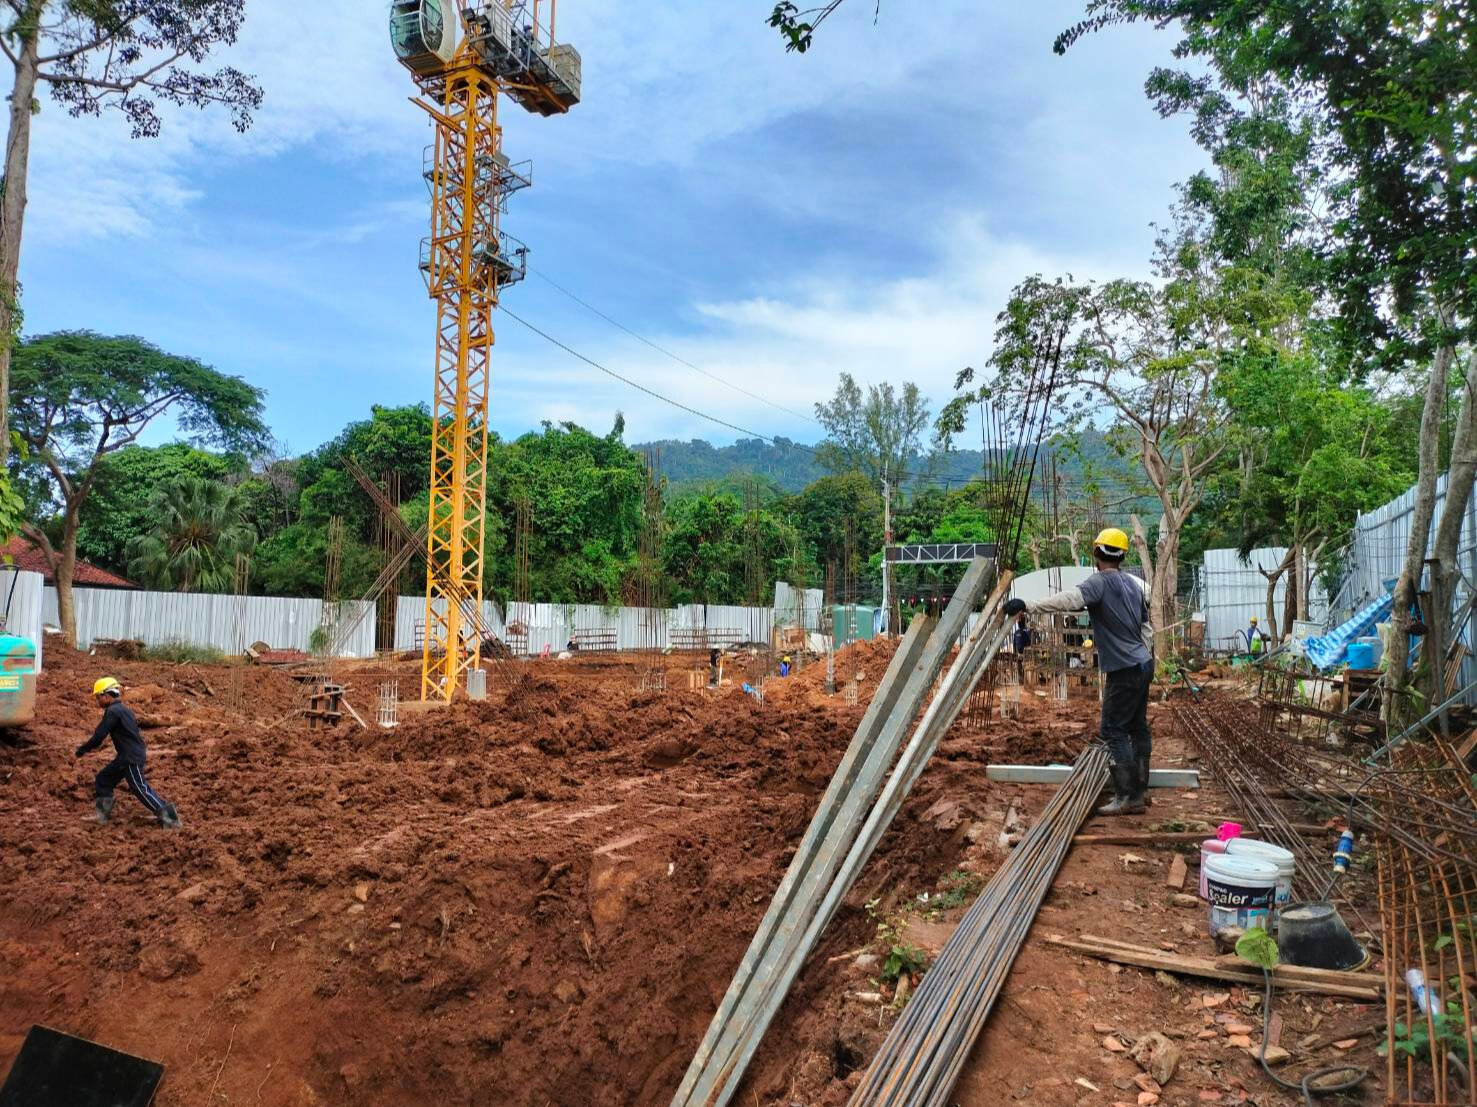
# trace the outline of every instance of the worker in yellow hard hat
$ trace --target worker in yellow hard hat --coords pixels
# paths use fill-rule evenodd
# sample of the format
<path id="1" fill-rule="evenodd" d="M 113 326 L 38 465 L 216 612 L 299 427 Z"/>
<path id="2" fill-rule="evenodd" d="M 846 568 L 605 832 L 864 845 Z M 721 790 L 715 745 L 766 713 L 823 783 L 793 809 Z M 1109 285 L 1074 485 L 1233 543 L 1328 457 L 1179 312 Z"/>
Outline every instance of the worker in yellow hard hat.
<path id="1" fill-rule="evenodd" d="M 1114 799 L 1097 811 L 1102 815 L 1140 814 L 1146 809 L 1152 737 L 1146 715 L 1153 673 L 1153 632 L 1147 588 L 1142 580 L 1121 571 L 1129 546 L 1127 535 L 1119 528 L 1105 528 L 1094 539 L 1093 554 L 1096 572 L 1080 585 L 1039 601 L 1011 600 L 1003 608 L 1008 617 L 1026 610 L 1034 614 L 1088 611 L 1099 668 L 1105 679 L 1099 732 L 1110 753 Z"/>
<path id="2" fill-rule="evenodd" d="M 1260 629 L 1258 616 L 1252 615 L 1249 621 L 1249 627 L 1246 633 L 1248 652 L 1254 655 L 1258 655 L 1263 652 L 1264 645 L 1269 639 L 1268 635 Z"/>
<path id="3" fill-rule="evenodd" d="M 117 756 L 95 776 L 95 803 L 98 822 L 104 824 L 109 821 L 115 801 L 114 791 L 118 784 L 126 781 L 130 789 L 165 829 L 177 829 L 181 824 L 176 809 L 152 791 L 145 774 L 147 755 L 136 717 L 130 708 L 122 702 L 123 689 L 114 677 L 102 677 L 94 683 L 92 693 L 103 715 L 91 738 L 76 748 L 75 755 L 80 759 L 100 746 L 105 738 L 111 737 Z"/>

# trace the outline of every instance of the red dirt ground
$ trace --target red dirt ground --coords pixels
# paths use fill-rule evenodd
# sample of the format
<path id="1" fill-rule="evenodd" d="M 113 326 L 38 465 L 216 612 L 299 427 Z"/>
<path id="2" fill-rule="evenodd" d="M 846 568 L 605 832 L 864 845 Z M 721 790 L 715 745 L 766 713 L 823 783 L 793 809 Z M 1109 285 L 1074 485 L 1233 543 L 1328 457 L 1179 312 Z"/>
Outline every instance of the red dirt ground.
<path id="1" fill-rule="evenodd" d="M 534 663 L 525 696 L 406 716 L 396 730 L 310 732 L 297 720 L 269 729 L 298 702 L 295 684 L 281 671 L 107 661 L 50 648 L 35 721 L 18 744 L 0 749 L 0 1069 L 5 1071 L 29 1026 L 40 1021 L 165 1063 L 159 1106 L 396 1104 L 639 1105 L 666 1104 L 888 660 L 887 643 L 854 646 L 837 668 L 866 673 L 860 706 L 823 696 L 823 665 L 768 685 L 764 705 L 732 688 L 704 691 L 639 692 L 619 666 Z M 1181 1036 L 1186 1058 L 1160 1102 L 1286 1103 L 1222 1035 L 1201 1043 L 1203 988 L 1066 954 L 1042 943 L 1044 934 L 1093 932 L 1207 954 L 1202 912 L 1168 906 L 1164 850 L 1124 866 L 1124 847 L 1074 848 L 958 1091 L 960 1105 L 1137 1103 L 1128 1061 L 1104 1048 L 1095 1024 Z M 873 911 L 907 922 L 910 941 L 936 946 L 962 907 L 922 928 L 916 897 L 963 869 L 987 875 L 1000 861 L 1009 810 L 1026 826 L 1050 789 L 986 783 L 987 762 L 1069 760 L 1088 737 L 1096 696 L 1087 689 L 1062 709 L 1028 696 L 1023 718 L 949 737 L 830 929 L 765 1042 L 742 1103 L 838 1105 L 886 1031 L 891 1009 L 854 997 L 875 989 L 857 951 L 876 947 Z M 71 751 L 97 720 L 88 689 L 104 668 L 122 681 L 148 730 L 151 783 L 180 809 L 185 829 L 163 833 L 126 794 L 105 828 L 91 819 L 91 779 L 106 753 L 77 764 Z M 1288 1048 L 1307 1035 L 1340 1034 L 1379 1015 L 1317 1000 L 1284 1003 Z M 1213 789 L 1161 797 L 1151 816 L 1117 822 L 1144 829 L 1171 817 L 1234 815 Z M 361 715 L 387 675 L 414 686 L 410 665 L 353 666 L 341 674 Z M 243 686 L 249 722 L 224 709 L 235 681 Z M 1165 737 L 1157 764 L 1185 756 L 1176 739 Z"/>

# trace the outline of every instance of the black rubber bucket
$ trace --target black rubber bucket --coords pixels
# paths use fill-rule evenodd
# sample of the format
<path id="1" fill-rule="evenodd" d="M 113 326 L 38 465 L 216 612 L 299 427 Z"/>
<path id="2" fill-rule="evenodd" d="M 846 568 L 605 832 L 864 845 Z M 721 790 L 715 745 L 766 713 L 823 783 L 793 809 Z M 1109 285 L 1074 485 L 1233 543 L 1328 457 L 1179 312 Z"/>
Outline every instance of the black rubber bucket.
<path id="1" fill-rule="evenodd" d="M 1362 967 L 1369 961 L 1369 955 L 1354 937 L 1332 904 L 1321 901 L 1289 902 L 1279 913 L 1277 941 L 1281 961 L 1296 966 L 1343 971 L 1351 971 Z"/>

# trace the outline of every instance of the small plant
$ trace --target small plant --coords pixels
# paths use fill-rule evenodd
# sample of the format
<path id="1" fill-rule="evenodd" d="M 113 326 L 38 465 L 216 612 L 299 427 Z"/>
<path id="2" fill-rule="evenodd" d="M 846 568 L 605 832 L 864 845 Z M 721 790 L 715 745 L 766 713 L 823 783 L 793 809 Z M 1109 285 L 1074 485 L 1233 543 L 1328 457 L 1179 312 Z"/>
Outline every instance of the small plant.
<path id="1" fill-rule="evenodd" d="M 929 897 L 925 905 L 930 915 L 934 916 L 946 910 L 963 906 L 972 900 L 985 885 L 985 879 L 981 875 L 957 869 L 940 881 L 941 892 Z"/>
<path id="2" fill-rule="evenodd" d="M 888 956 L 882 965 L 881 977 L 889 982 L 896 983 L 902 976 L 922 973 L 927 967 L 927 956 L 923 951 L 914 946 L 904 943 L 894 943 L 891 947 Z"/>
<path id="3" fill-rule="evenodd" d="M 143 650 L 143 660 L 179 664 L 211 664 L 223 662 L 224 658 L 223 652 L 212 646 L 201 646 L 179 640 L 171 640 Z"/>
<path id="4" fill-rule="evenodd" d="M 1246 931 L 1237 941 L 1235 948 L 1236 955 L 1252 964 L 1269 971 L 1277 967 L 1280 957 L 1280 953 L 1277 943 L 1263 927 L 1255 927 Z"/>
<path id="5" fill-rule="evenodd" d="M 1397 1055 L 1419 1060 L 1431 1060 L 1431 1031 L 1434 1026 L 1436 1044 L 1444 1052 L 1455 1050 L 1464 1053 L 1467 1045 L 1466 1029 L 1461 1014 L 1461 1005 L 1453 1001 L 1447 1003 L 1445 1013 L 1432 1016 L 1429 1020 L 1421 1019 L 1409 1025 L 1399 1021 L 1395 1022 L 1393 1038 L 1378 1046 L 1379 1056 L 1387 1056 L 1392 1048 Z"/>
<path id="6" fill-rule="evenodd" d="M 1166 657 L 1160 660 L 1156 676 L 1158 681 L 1165 684 L 1174 684 L 1185 678 L 1187 671 L 1183 660 L 1178 655 Z"/>
<path id="7" fill-rule="evenodd" d="M 880 908 L 881 898 L 874 898 L 865 904 L 866 913 L 876 924 L 877 939 L 889 950 L 880 972 L 881 980 L 895 984 L 905 974 L 921 973 L 927 966 L 926 954 L 914 946 L 901 940 L 901 922 L 900 918 L 884 915 Z"/>
<path id="8" fill-rule="evenodd" d="M 309 652 L 316 656 L 322 656 L 326 653 L 329 642 L 329 630 L 325 625 L 320 625 L 311 632 L 309 638 Z"/>

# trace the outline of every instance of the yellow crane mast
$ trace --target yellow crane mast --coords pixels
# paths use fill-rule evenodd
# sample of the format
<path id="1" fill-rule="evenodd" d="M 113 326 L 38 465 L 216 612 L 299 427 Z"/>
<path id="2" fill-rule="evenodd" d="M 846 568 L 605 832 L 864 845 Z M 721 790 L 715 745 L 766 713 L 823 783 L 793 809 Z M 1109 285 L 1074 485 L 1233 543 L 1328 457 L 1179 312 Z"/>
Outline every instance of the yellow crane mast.
<path id="1" fill-rule="evenodd" d="M 580 100 L 581 60 L 574 47 L 555 42 L 555 0 L 447 0 L 392 0 L 390 35 L 397 58 L 413 74 L 422 95 L 414 101 L 432 117 L 436 138 L 427 151 L 424 175 L 432 196 L 431 233 L 422 243 L 420 266 L 437 309 L 422 699 L 451 699 L 468 669 L 480 668 L 482 641 L 477 631 L 483 597 L 491 355 L 494 342 L 493 314 L 501 289 L 525 277 L 527 249 L 501 229 L 509 195 L 532 183 L 529 162 L 513 163 L 505 156 L 497 113 L 500 92 L 531 112 L 546 116 L 565 113 Z"/>

